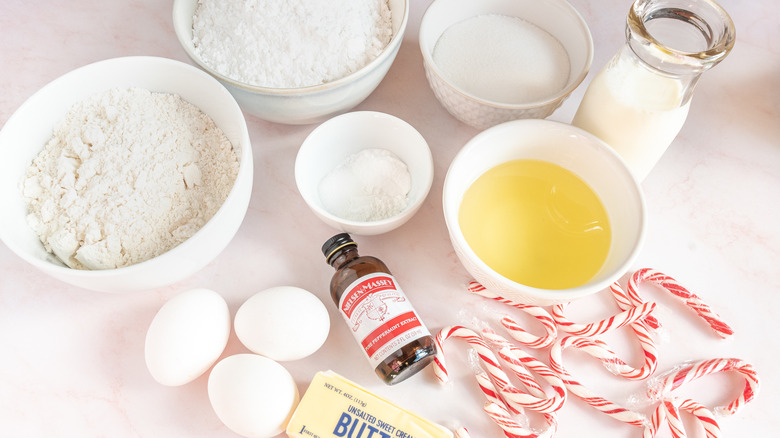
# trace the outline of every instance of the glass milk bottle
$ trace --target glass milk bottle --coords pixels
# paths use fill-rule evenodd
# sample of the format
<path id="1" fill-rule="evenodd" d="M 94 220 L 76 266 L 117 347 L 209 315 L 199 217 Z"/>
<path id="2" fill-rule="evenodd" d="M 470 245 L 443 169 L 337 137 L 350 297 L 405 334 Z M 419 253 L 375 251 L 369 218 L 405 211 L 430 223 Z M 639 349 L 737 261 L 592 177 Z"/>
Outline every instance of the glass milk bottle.
<path id="1" fill-rule="evenodd" d="M 701 74 L 725 58 L 735 43 L 735 30 L 731 18 L 719 5 L 710 0 L 637 0 L 629 11 L 626 28 L 626 44 L 594 78 L 586 92 L 571 124 L 591 132 L 613 147 L 622 157 L 641 183 L 680 131 L 687 116 L 694 88 Z"/>

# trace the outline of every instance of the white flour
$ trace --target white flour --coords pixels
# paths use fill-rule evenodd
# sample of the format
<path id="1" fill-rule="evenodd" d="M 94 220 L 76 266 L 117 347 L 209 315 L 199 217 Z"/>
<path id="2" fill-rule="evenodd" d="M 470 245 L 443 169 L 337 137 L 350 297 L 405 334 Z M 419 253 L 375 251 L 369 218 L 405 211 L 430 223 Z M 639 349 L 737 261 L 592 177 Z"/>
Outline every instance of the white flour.
<path id="1" fill-rule="evenodd" d="M 386 0 L 200 0 L 193 19 L 193 42 L 196 54 L 208 65 L 224 76 L 249 84 L 275 88 L 294 88 L 319 85 L 339 79 L 360 69 L 378 56 L 392 38 L 391 14 Z"/>
<path id="2" fill-rule="evenodd" d="M 127 266 L 152 258 L 169 250 L 190 237 L 211 218 L 227 197 L 238 172 L 237 158 L 229 141 L 211 119 L 196 107 L 174 95 L 134 88 L 113 90 L 94 95 L 74 105 L 55 128 L 51 139 L 29 167 L 22 185 L 23 194 L 29 203 L 28 223 L 40 237 L 45 247 L 70 267 L 80 269 L 104 269 Z"/>
<path id="3" fill-rule="evenodd" d="M 350 156 L 342 163 L 326 175 L 320 183 L 318 188 L 320 198 L 326 210 L 340 218 L 358 221 L 376 221 L 396 215 L 404 209 L 408 202 L 407 196 L 411 187 L 411 177 L 406 164 L 390 151 L 383 149 L 372 148 L 363 150 Z"/>

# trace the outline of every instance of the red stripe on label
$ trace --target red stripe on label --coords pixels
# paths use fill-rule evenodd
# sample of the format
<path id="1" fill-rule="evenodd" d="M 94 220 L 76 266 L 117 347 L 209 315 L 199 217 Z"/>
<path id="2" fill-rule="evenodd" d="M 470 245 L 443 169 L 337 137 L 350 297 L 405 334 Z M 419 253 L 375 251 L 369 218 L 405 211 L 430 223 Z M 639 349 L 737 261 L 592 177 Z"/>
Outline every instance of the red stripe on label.
<path id="1" fill-rule="evenodd" d="M 388 342 L 407 331 L 413 329 L 422 325 L 417 315 L 412 311 L 400 315 L 390 320 L 376 329 L 367 336 L 361 343 L 367 354 L 371 356 Z"/>
<path id="2" fill-rule="evenodd" d="M 398 289 L 391 276 L 378 275 L 363 281 L 359 283 L 350 289 L 341 300 L 341 311 L 350 319 L 353 313 L 360 303 L 373 294 L 385 290 L 393 290 Z"/>

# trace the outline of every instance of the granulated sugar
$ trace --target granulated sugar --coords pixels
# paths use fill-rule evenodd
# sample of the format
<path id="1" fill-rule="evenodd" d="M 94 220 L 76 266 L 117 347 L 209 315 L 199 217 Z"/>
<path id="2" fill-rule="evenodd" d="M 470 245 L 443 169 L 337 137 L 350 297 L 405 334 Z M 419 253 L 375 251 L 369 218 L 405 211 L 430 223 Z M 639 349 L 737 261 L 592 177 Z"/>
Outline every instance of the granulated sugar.
<path id="1" fill-rule="evenodd" d="M 237 176 L 238 160 L 230 142 L 212 120 L 195 106 L 174 95 L 134 88 L 113 90 L 94 95 L 74 105 L 56 127 L 50 140 L 28 168 L 21 190 L 29 205 L 28 222 L 48 250 L 70 267 L 80 269 L 106 269 L 126 266 L 150 259 L 167 251 L 189 238 L 209 220 L 224 202 Z"/>
<path id="2" fill-rule="evenodd" d="M 436 65 L 446 79 L 462 90 L 482 99 L 508 104 L 531 102 L 550 97 L 565 86 L 569 77 L 570 66 L 567 53 L 559 41 L 546 31 L 527 21 L 519 18 L 494 14 L 488 14 L 470 18 L 455 24 L 444 31 L 435 45 L 432 55 Z"/>
<path id="3" fill-rule="evenodd" d="M 193 19 L 193 42 L 196 54 L 208 65 L 221 74 L 235 80 L 254 85 L 276 88 L 294 88 L 318 85 L 334 81 L 358 70 L 377 57 L 392 38 L 391 14 L 386 0 L 200 0 Z"/>

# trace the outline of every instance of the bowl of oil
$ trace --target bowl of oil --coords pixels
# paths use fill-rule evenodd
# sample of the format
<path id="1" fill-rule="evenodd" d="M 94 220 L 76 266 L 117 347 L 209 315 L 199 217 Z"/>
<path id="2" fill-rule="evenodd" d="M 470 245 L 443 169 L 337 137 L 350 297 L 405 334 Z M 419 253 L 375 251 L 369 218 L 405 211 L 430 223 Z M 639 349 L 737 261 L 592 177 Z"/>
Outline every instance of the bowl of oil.
<path id="1" fill-rule="evenodd" d="M 646 219 L 644 200 L 638 183 L 619 156 L 601 140 L 581 129 L 555 121 L 530 119 L 507 122 L 485 130 L 466 143 L 453 160 L 445 179 L 443 193 L 444 217 L 455 252 L 466 270 L 487 289 L 505 298 L 525 304 L 548 305 L 565 303 L 603 290 L 625 273 L 634 261 L 643 242 Z"/>

